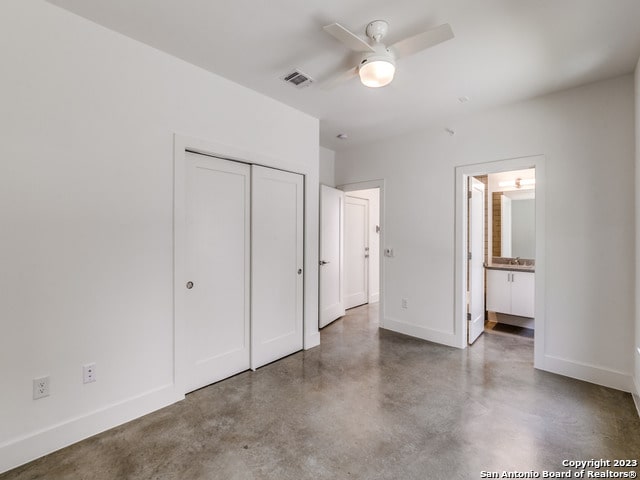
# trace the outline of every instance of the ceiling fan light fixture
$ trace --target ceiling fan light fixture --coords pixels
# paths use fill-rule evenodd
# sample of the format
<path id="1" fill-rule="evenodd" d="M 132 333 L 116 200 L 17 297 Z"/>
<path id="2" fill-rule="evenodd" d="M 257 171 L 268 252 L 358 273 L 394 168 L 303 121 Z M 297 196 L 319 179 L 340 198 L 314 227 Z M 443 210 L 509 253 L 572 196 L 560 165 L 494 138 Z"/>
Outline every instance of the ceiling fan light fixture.
<path id="1" fill-rule="evenodd" d="M 358 71 L 361 81 L 366 87 L 376 88 L 386 86 L 393 80 L 395 72 L 395 63 L 390 57 L 381 57 L 373 56 L 363 60 Z"/>
<path id="2" fill-rule="evenodd" d="M 389 29 L 388 23 L 383 20 L 375 20 L 367 25 L 365 32 L 370 41 L 366 41 L 337 22 L 324 26 L 323 30 L 333 37 L 350 50 L 363 54 L 360 63 L 342 73 L 335 75 L 328 81 L 322 82 L 328 85 L 333 85 L 351 78 L 358 74 L 362 83 L 367 87 L 376 88 L 388 85 L 394 78 L 396 60 L 416 53 L 454 38 L 453 32 L 450 25 L 446 23 L 429 29 L 388 46 L 383 41 Z"/>

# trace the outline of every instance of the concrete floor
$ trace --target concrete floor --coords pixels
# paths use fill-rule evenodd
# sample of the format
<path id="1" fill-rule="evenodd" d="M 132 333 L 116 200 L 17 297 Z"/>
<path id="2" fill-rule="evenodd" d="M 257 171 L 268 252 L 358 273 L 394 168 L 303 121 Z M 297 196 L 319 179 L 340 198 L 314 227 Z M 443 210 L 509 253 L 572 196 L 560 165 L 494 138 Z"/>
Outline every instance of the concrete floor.
<path id="1" fill-rule="evenodd" d="M 640 421 L 629 394 L 532 369 L 533 340 L 504 334 L 485 333 L 470 349 L 458 350 L 377 329 L 377 306 L 361 306 L 322 331 L 322 346 L 289 357 L 254 372 L 246 372 L 188 395 L 186 400 L 59 451 L 0 476 L 0 480 L 35 479 L 279 479 L 481 479 L 480 471 L 531 470 L 567 471 L 560 463 L 565 459 L 573 460 L 638 458 L 640 454 Z"/>

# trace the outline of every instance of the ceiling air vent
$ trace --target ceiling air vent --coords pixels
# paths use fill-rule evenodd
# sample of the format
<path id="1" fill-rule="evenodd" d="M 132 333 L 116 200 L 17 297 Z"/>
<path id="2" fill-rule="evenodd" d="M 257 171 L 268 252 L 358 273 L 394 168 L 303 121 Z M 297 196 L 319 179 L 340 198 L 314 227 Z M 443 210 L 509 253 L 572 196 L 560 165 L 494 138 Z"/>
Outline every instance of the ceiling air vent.
<path id="1" fill-rule="evenodd" d="M 295 70 L 280 78 L 286 82 L 298 88 L 303 88 L 308 86 L 313 83 L 313 79 L 309 76 L 305 74 L 298 70 Z"/>

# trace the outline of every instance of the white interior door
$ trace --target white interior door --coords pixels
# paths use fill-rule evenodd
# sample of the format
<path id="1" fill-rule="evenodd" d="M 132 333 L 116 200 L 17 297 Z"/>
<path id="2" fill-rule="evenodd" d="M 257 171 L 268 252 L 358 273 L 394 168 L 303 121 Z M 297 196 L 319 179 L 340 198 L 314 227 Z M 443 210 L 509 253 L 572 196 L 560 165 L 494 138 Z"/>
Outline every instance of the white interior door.
<path id="1" fill-rule="evenodd" d="M 323 327 L 345 314 L 343 298 L 343 283 L 342 279 L 343 259 L 343 225 L 344 203 L 344 192 L 321 184 L 320 191 L 320 231 L 319 302 L 319 328 Z"/>
<path id="2" fill-rule="evenodd" d="M 304 210 L 303 193 L 304 185 L 302 175 L 258 166 L 252 166 L 252 257 L 251 282 L 252 288 L 251 311 L 252 322 L 251 326 L 252 346 L 251 365 L 254 369 L 302 349 L 303 345 L 303 232 Z"/>
<path id="3" fill-rule="evenodd" d="M 367 199 L 352 197 L 346 194 L 345 199 L 344 255 L 344 305 L 346 309 L 367 303 L 368 299 L 368 260 L 369 256 L 368 235 L 369 203 Z"/>
<path id="4" fill-rule="evenodd" d="M 469 208 L 469 245 L 470 259 L 468 263 L 470 292 L 469 299 L 469 306 L 468 343 L 472 344 L 484 331 L 485 308 L 484 301 L 484 268 L 483 264 L 484 254 L 484 184 L 471 176 L 469 184 L 470 189 Z"/>
<path id="5" fill-rule="evenodd" d="M 187 166 L 186 179 L 186 282 L 185 308 L 187 370 L 186 391 L 189 392 L 250 368 L 250 319 L 249 315 L 250 235 L 250 169 L 247 165 L 202 155 L 188 153 L 186 157 Z"/>

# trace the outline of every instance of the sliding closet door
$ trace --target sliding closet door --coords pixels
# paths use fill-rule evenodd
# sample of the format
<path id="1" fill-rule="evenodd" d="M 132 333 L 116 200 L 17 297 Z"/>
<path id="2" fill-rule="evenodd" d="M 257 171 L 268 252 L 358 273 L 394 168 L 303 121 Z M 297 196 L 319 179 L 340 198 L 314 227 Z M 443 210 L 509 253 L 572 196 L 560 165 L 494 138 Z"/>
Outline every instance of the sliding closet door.
<path id="1" fill-rule="evenodd" d="M 186 159 L 187 164 L 186 179 L 186 264 L 185 301 L 187 354 L 187 393 L 250 368 L 250 166 L 207 156 L 188 153 Z"/>
<path id="2" fill-rule="evenodd" d="M 302 349 L 303 345 L 303 188 L 303 176 L 296 174 L 252 165 L 252 264 L 251 275 L 252 297 L 251 304 L 252 326 L 252 365 L 254 369 Z"/>

